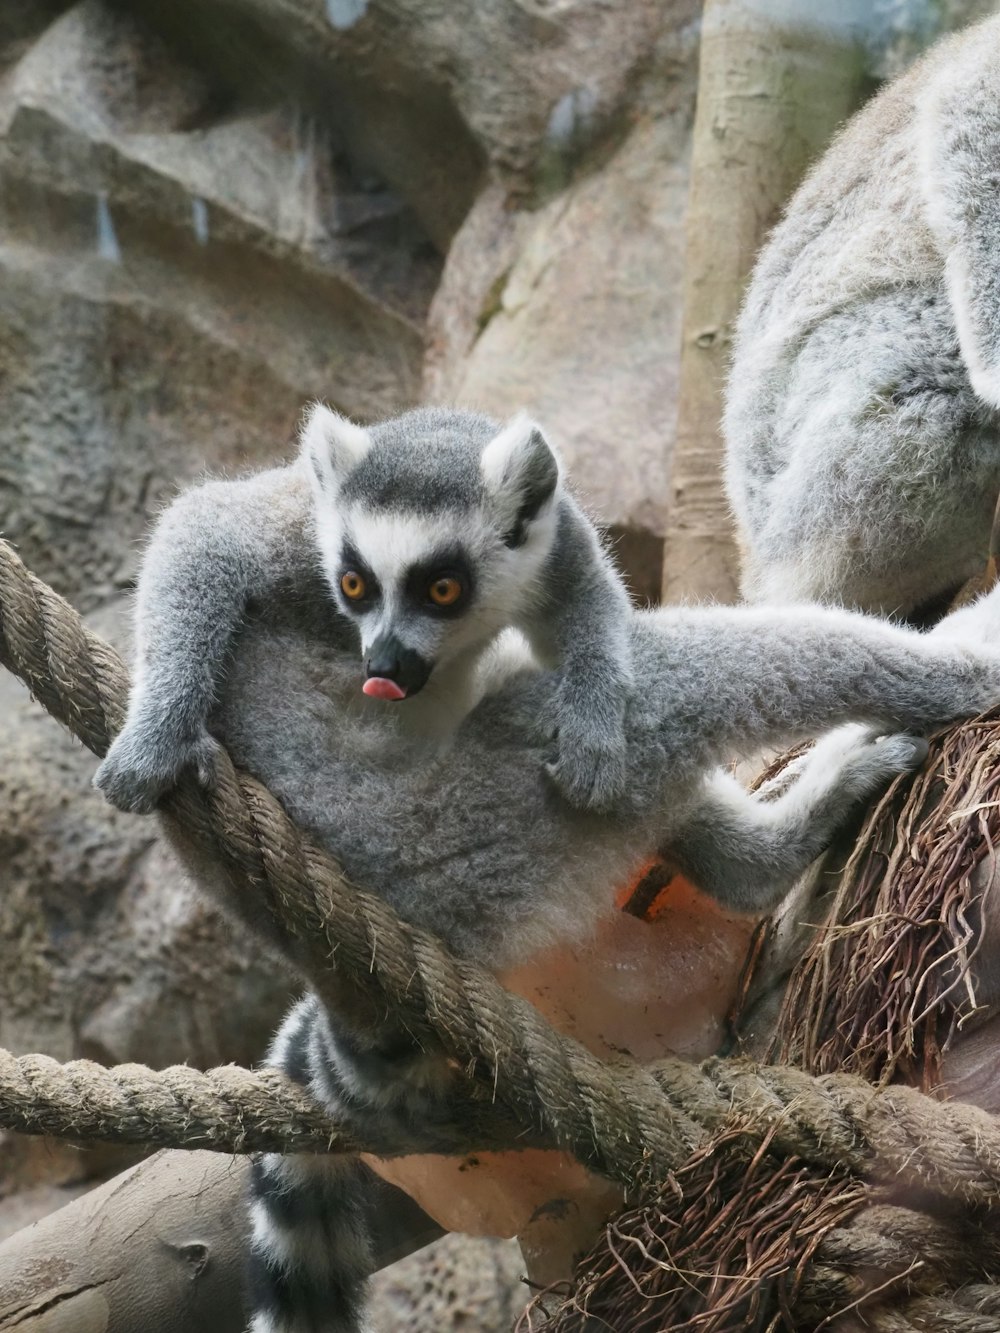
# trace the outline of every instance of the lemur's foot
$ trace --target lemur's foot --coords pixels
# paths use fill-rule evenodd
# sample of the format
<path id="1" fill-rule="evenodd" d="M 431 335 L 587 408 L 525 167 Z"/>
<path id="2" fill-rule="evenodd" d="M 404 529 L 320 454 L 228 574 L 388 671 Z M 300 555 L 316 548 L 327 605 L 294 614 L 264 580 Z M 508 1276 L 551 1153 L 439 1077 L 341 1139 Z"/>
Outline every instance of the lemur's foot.
<path id="1" fill-rule="evenodd" d="M 121 810 L 134 813 L 149 813 L 155 808 L 164 794 L 175 785 L 182 772 L 193 767 L 199 780 L 205 787 L 214 785 L 216 760 L 220 745 L 204 730 L 193 739 L 166 734 L 139 726 L 126 726 L 116 739 L 92 780 L 111 803 Z"/>
<path id="2" fill-rule="evenodd" d="M 868 726 L 849 724 L 834 729 L 819 739 L 813 748 L 802 756 L 799 772 L 788 786 L 789 793 L 795 791 L 800 781 L 808 787 L 816 782 L 824 787 L 834 780 L 839 799 L 845 806 L 862 804 L 885 789 L 897 776 L 915 771 L 920 767 L 928 753 L 928 743 L 924 738 L 908 733 L 878 734 Z"/>
<path id="3" fill-rule="evenodd" d="M 929 745 L 924 738 L 907 733 L 896 733 L 872 738 L 866 743 L 859 743 L 854 753 L 847 756 L 841 775 L 841 784 L 854 791 L 859 798 L 871 795 L 885 787 L 897 776 L 918 770 L 928 755 Z"/>

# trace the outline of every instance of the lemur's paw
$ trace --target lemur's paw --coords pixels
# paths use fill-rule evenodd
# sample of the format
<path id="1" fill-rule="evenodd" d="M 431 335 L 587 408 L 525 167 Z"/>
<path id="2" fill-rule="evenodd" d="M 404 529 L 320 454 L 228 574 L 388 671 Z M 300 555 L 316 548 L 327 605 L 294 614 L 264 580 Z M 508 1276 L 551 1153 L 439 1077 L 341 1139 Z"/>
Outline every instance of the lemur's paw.
<path id="1" fill-rule="evenodd" d="M 916 770 L 923 764 L 929 753 L 929 743 L 925 738 L 906 733 L 899 733 L 882 737 L 876 741 L 876 748 L 888 765 L 892 765 L 895 772 L 900 773 Z"/>
<path id="2" fill-rule="evenodd" d="M 546 766 L 547 771 L 567 801 L 579 808 L 599 812 L 610 810 L 622 797 L 625 791 L 627 773 L 625 741 L 599 743 L 571 737 L 562 729 L 558 739 L 558 757 Z"/>
<path id="3" fill-rule="evenodd" d="M 127 727 L 118 735 L 92 780 L 111 803 L 121 810 L 133 813 L 149 813 L 155 809 L 163 795 L 174 786 L 183 771 L 193 767 L 200 782 L 207 787 L 214 784 L 218 743 L 205 731 L 192 740 L 160 734 L 137 727 Z"/>
<path id="4" fill-rule="evenodd" d="M 929 746 L 924 738 L 906 733 L 897 733 L 876 738 L 858 749 L 845 766 L 842 780 L 855 788 L 859 796 L 868 795 L 883 788 L 897 776 L 917 770 L 927 757 Z"/>

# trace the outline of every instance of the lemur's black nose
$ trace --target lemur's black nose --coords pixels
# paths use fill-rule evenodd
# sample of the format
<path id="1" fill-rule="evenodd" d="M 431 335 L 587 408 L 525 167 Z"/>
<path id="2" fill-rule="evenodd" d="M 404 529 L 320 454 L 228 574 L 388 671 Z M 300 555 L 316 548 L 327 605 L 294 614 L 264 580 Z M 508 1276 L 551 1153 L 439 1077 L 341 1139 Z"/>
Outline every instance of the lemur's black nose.
<path id="1" fill-rule="evenodd" d="M 367 678 L 381 677 L 398 683 L 400 668 L 399 658 L 384 651 L 377 653 L 373 652 L 366 661 L 366 674 Z"/>
<path id="2" fill-rule="evenodd" d="M 418 653 L 404 645 L 394 635 L 384 635 L 373 641 L 365 663 L 366 681 L 380 680 L 399 687 L 400 693 L 396 694 L 376 692 L 366 687 L 364 692 L 377 697 L 396 698 L 408 697 L 418 692 L 425 684 L 433 666 Z"/>

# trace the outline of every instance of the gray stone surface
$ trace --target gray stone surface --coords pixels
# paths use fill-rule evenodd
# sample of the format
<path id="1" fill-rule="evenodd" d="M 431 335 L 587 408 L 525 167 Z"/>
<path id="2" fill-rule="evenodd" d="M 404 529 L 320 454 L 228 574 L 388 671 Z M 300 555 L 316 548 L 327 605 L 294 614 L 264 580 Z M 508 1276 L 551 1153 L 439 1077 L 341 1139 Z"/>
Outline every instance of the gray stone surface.
<path id="1" fill-rule="evenodd" d="M 510 1329 L 528 1301 L 530 1293 L 522 1280 L 524 1265 L 517 1242 L 449 1235 L 423 1250 L 400 1261 L 375 1276 L 370 1320 L 375 1333 L 497 1333 Z"/>
<path id="2" fill-rule="evenodd" d="M 206 468 L 231 468 L 271 459 L 287 446 L 304 399 L 323 394 L 360 417 L 383 416 L 415 400 L 424 340 L 419 325 L 438 267 L 416 222 L 383 190 L 363 190 L 338 168 L 315 121 L 284 104 L 222 115 L 213 86 L 136 23 L 87 0 L 56 19 L 7 71 L 0 85 L 0 393 L 0 524 L 41 574 L 87 605 L 100 601 L 134 573 L 134 545 L 162 497 Z M 355 227 L 338 235 L 338 209 L 356 212 Z M 395 219 L 377 216 L 379 207 L 395 208 Z"/>

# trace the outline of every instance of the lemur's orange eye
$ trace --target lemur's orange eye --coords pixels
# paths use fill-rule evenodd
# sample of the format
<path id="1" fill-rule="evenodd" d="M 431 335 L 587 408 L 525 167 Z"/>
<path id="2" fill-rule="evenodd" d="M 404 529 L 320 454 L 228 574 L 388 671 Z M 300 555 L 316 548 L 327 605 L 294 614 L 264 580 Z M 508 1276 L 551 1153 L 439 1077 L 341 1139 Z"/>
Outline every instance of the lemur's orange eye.
<path id="1" fill-rule="evenodd" d="M 364 578 L 355 571 L 347 571 L 342 576 L 340 585 L 343 593 L 349 600 L 360 600 L 366 594 L 366 586 Z"/>
<path id="2" fill-rule="evenodd" d="M 455 604 L 462 594 L 463 588 L 461 582 L 455 577 L 442 577 L 431 582 L 428 589 L 428 596 L 433 603 L 440 607 L 449 607 Z"/>

